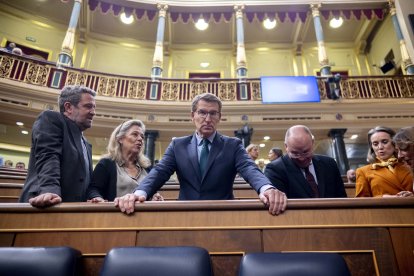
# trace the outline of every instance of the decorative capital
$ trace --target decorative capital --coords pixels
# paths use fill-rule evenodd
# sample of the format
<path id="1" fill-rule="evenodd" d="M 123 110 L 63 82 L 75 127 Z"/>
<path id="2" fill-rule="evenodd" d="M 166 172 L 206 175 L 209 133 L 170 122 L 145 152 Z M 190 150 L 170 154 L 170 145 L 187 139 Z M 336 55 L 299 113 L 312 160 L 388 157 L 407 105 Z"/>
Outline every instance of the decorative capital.
<path id="1" fill-rule="evenodd" d="M 245 7 L 245 5 L 235 5 L 234 8 L 236 14 L 236 18 L 241 18 L 243 15 L 243 11 Z"/>
<path id="2" fill-rule="evenodd" d="M 396 9 L 394 0 L 388 0 L 388 5 L 390 13 L 392 16 L 396 14 Z"/>
<path id="3" fill-rule="evenodd" d="M 312 12 L 312 16 L 315 17 L 320 16 L 320 12 L 319 10 L 321 7 L 321 3 L 312 3 L 314 4 L 310 4 L 310 7 Z"/>
<path id="4" fill-rule="evenodd" d="M 168 9 L 168 5 L 166 4 L 157 4 L 157 9 L 161 11 L 167 11 Z"/>

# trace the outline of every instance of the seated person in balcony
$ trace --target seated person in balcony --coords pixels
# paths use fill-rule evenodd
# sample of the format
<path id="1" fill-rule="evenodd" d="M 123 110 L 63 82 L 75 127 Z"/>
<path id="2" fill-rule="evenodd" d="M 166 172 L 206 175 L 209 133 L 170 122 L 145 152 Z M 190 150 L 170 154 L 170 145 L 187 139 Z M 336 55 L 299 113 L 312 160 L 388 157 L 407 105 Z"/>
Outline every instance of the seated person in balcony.
<path id="1" fill-rule="evenodd" d="M 347 179 L 348 183 L 355 183 L 356 181 L 356 171 L 353 169 L 349 169 L 347 172 Z"/>
<path id="2" fill-rule="evenodd" d="M 398 159 L 405 162 L 405 163 L 409 165 L 412 171 L 414 172 L 414 127 L 407 127 L 400 129 L 393 138 L 396 148 L 398 152 Z"/>
<path id="3" fill-rule="evenodd" d="M 128 214 L 134 212 L 135 201 L 143 202 L 149 198 L 162 187 L 172 174 L 176 171 L 180 187 L 179 200 L 224 200 L 233 199 L 233 183 L 237 172 L 248 181 L 258 194 L 262 202 L 267 205 L 271 214 L 275 215 L 279 214 L 285 210 L 287 202 L 285 194 L 274 188 L 252 160 L 248 156 L 241 140 L 225 136 L 217 132 L 216 128 L 221 118 L 222 101 L 215 95 L 208 93 L 195 96 L 192 103 L 191 116 L 196 128 L 195 133 L 184 137 L 176 138 L 171 142 L 159 164 L 151 170 L 147 177 L 143 180 L 135 192 L 115 199 L 115 205 Z"/>
<path id="4" fill-rule="evenodd" d="M 18 163 L 17 161 L 15 168 L 21 170 L 25 170 L 26 168 L 25 167 L 25 163 L 20 161 Z"/>
<path id="5" fill-rule="evenodd" d="M 91 146 L 83 136 L 83 131 L 91 127 L 96 108 L 95 99 L 96 92 L 86 87 L 80 86 L 67 86 L 62 89 L 58 101 L 60 112 L 48 110 L 41 113 L 35 122 L 32 129 L 32 141 L 28 174 L 19 201 L 27 202 L 36 207 L 44 207 L 64 202 L 77 202 L 86 201 L 86 192 L 92 173 Z"/>
<path id="6" fill-rule="evenodd" d="M 4 167 L 8 168 L 12 168 L 13 166 L 13 161 L 10 160 L 6 160 L 4 163 Z"/>
<path id="7" fill-rule="evenodd" d="M 413 176 L 411 170 L 407 164 L 398 161 L 397 157 L 396 149 L 392 140 L 395 133 L 391 128 L 381 126 L 377 126 L 368 132 L 369 153 L 372 164 L 361 167 L 356 170 L 356 197 L 406 197 L 413 196 Z"/>
<path id="8" fill-rule="evenodd" d="M 146 169 L 150 168 L 151 162 L 143 153 L 144 147 L 144 140 L 145 126 L 143 122 L 139 120 L 129 120 L 116 127 L 112 133 L 107 147 L 108 153 L 98 163 L 94 169 L 91 182 L 88 189 L 88 199 L 93 202 L 113 201 L 117 196 L 119 197 L 134 191 L 147 174 Z M 162 200 L 162 198 L 158 193 L 153 196 L 153 200 Z"/>
<path id="9" fill-rule="evenodd" d="M 265 170 L 265 174 L 272 182 L 275 187 L 286 193 L 288 198 L 334 198 L 347 197 L 343 181 L 337 165 L 334 159 L 330 157 L 321 155 L 315 155 L 313 152 L 314 138 L 309 128 L 303 125 L 295 125 L 288 129 L 285 136 L 285 146 L 286 154 L 280 158 L 268 164 Z"/>

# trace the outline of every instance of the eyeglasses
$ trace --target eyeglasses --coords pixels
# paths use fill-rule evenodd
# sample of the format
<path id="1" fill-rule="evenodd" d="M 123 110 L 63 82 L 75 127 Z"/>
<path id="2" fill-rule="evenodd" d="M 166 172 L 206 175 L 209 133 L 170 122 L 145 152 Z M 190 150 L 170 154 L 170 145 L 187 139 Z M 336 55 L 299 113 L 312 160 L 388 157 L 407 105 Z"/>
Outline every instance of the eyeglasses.
<path id="1" fill-rule="evenodd" d="M 208 112 L 204 110 L 199 110 L 195 112 L 201 117 L 201 118 L 206 119 L 209 114 L 210 116 L 210 118 L 213 119 L 219 119 L 220 117 L 220 112 L 216 111 L 212 111 Z"/>
<path id="2" fill-rule="evenodd" d="M 313 151 L 307 151 L 309 152 L 298 153 L 294 153 L 290 152 L 288 153 L 291 158 L 302 158 L 300 157 L 305 158 L 310 157 L 313 153 Z"/>

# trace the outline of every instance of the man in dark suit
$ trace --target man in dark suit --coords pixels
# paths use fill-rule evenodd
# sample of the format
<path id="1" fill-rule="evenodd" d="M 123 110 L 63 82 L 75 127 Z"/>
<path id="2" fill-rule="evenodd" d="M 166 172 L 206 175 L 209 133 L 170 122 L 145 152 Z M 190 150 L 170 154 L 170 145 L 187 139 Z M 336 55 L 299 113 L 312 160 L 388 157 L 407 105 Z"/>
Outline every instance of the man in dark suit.
<path id="1" fill-rule="evenodd" d="M 78 202 L 86 200 L 86 191 L 92 172 L 91 146 L 83 136 L 83 131 L 91 127 L 93 118 L 95 114 L 95 91 L 83 86 L 66 86 L 62 90 L 58 101 L 60 112 L 47 110 L 41 113 L 35 122 L 32 129 L 32 141 L 28 173 L 19 202 L 30 202 L 34 207 L 44 207 L 64 202 Z"/>
<path id="2" fill-rule="evenodd" d="M 195 96 L 192 103 L 191 116 L 196 128 L 196 132 L 189 136 L 174 139 L 167 149 L 162 159 L 143 181 L 135 192 L 115 199 L 115 205 L 120 207 L 121 211 L 129 214 L 134 211 L 134 205 L 136 201 L 143 202 L 157 192 L 175 171 L 180 185 L 179 200 L 222 200 L 233 199 L 233 183 L 237 172 L 256 190 L 262 202 L 269 206 L 269 212 L 275 215 L 285 211 L 287 201 L 285 194 L 274 188 L 252 160 L 248 157 L 241 140 L 225 136 L 217 132 L 216 128 L 221 118 L 222 103 L 215 95 L 208 93 Z"/>
<path id="3" fill-rule="evenodd" d="M 310 130 L 306 126 L 300 125 L 296 125 L 287 130 L 285 138 L 285 143 L 286 155 L 268 164 L 265 170 L 265 174 L 278 189 L 286 193 L 288 198 L 328 198 L 347 197 L 343 181 L 336 163 L 334 159 L 330 157 L 321 155 L 313 155 L 314 138 Z"/>

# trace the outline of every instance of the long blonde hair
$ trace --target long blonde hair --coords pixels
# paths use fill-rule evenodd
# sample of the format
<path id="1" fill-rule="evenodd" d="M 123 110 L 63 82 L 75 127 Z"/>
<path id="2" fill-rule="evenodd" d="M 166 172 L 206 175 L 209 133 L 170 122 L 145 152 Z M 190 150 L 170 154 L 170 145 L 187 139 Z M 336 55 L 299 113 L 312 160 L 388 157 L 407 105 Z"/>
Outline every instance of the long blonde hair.
<path id="1" fill-rule="evenodd" d="M 121 145 L 119 142 L 120 139 L 124 137 L 130 128 L 135 125 L 141 128 L 145 134 L 145 127 L 144 123 L 140 120 L 135 119 L 133 120 L 128 120 L 117 126 L 111 134 L 107 148 L 107 153 L 104 157 L 110 158 L 118 163 L 123 163 L 125 160 L 122 159 Z M 139 153 L 136 161 L 140 166 L 144 168 L 148 168 L 151 164 L 150 160 L 143 154 L 144 148 L 144 140 L 143 144 Z"/>

